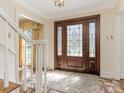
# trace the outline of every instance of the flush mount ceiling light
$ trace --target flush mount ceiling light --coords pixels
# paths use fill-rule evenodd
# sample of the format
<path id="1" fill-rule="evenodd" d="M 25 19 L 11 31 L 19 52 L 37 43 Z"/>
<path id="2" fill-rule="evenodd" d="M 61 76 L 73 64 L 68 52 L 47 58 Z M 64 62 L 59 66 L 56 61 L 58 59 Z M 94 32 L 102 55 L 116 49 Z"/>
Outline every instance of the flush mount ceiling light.
<path id="1" fill-rule="evenodd" d="M 64 6 L 64 0 L 54 0 L 55 4 L 56 7 L 60 7 Z"/>

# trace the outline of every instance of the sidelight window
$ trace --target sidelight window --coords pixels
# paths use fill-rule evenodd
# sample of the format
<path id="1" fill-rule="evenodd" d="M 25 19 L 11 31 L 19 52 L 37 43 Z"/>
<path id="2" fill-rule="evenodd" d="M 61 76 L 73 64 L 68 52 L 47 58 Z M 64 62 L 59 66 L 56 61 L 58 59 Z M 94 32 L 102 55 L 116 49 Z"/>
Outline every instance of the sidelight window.
<path id="1" fill-rule="evenodd" d="M 89 57 L 95 57 L 96 55 L 96 46 L 95 43 L 96 45 L 95 39 L 96 41 L 95 29 L 96 31 L 95 25 L 96 27 L 95 23 L 89 23 Z"/>
<path id="2" fill-rule="evenodd" d="M 57 27 L 57 47 L 58 45 L 57 49 L 58 55 L 61 56 L 62 54 L 62 27 Z"/>

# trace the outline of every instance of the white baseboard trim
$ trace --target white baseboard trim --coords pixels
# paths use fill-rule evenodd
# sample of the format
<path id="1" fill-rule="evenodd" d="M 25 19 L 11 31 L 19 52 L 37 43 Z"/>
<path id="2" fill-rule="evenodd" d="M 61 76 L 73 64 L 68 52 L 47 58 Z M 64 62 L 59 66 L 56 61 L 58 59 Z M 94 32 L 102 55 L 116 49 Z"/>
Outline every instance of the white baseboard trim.
<path id="1" fill-rule="evenodd" d="M 121 74 L 120 77 L 122 79 L 124 79 L 124 74 Z"/>
<path id="2" fill-rule="evenodd" d="M 120 80 L 120 73 L 113 72 L 107 71 L 101 71 L 100 77 L 110 79 Z"/>

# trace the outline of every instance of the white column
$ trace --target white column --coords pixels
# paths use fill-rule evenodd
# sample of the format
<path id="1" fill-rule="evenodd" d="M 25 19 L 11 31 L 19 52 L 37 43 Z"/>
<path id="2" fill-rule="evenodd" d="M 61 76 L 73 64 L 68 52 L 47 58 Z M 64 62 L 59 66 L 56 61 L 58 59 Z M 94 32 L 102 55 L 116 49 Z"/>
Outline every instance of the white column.
<path id="1" fill-rule="evenodd" d="M 46 61 L 46 49 L 45 45 L 41 45 L 43 46 L 43 59 L 44 71 L 44 93 L 47 93 L 47 74 Z"/>
<path id="2" fill-rule="evenodd" d="M 36 89 L 36 93 L 47 93 L 47 85 L 46 81 L 47 83 L 47 78 L 46 74 L 47 70 L 46 65 L 46 53 L 45 46 L 46 45 L 42 44 L 37 43 L 39 44 L 34 43 L 36 44 L 36 87 L 35 85 Z M 44 79 L 44 83 L 43 81 Z"/>
<path id="3" fill-rule="evenodd" d="M 35 89 L 36 87 L 36 93 L 40 93 L 38 91 L 38 46 L 36 44 L 36 84 Z"/>
<path id="4" fill-rule="evenodd" d="M 34 70 L 33 69 L 33 54 L 34 50 L 33 49 L 33 44 L 31 50 L 32 48 L 32 54 L 31 58 L 32 56 L 31 60 L 32 58 L 31 67 L 31 87 L 33 88 L 34 87 L 33 84 L 33 77 L 34 79 L 33 74 Z"/>
<path id="5" fill-rule="evenodd" d="M 41 89 L 41 93 L 45 92 L 43 90 L 43 45 L 40 45 L 40 53 L 39 58 L 40 56 L 40 62 L 39 60 L 40 64 L 40 72 L 41 70 L 40 75 L 40 84 L 42 88 Z"/>

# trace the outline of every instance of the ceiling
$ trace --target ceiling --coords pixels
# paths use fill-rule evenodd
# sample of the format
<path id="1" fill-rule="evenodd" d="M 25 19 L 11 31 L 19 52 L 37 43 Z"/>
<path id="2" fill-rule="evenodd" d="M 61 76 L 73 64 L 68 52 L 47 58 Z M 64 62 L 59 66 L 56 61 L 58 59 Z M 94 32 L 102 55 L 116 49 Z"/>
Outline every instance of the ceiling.
<path id="1" fill-rule="evenodd" d="M 78 13 L 80 13 L 86 11 L 100 9 L 110 8 L 114 6 L 118 0 L 64 0 L 65 2 L 65 6 L 60 8 L 55 7 L 54 2 L 54 0 L 14 0 L 21 4 L 35 12 L 41 16 L 48 18 L 54 18 L 66 16 L 72 15 Z"/>

